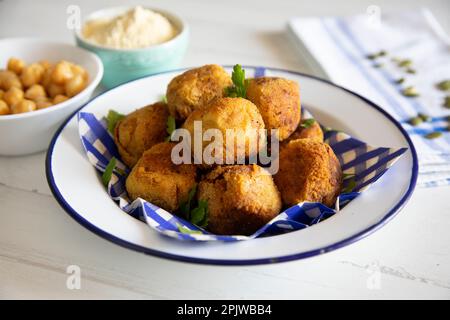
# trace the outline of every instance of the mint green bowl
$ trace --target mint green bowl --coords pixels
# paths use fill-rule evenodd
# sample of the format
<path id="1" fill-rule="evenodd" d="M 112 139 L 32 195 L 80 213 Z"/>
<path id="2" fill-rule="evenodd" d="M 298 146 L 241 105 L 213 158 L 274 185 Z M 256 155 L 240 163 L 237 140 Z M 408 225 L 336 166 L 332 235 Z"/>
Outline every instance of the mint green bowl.
<path id="1" fill-rule="evenodd" d="M 189 29 L 186 23 L 179 17 L 169 12 L 160 9 L 148 8 L 165 16 L 178 30 L 178 34 L 172 39 L 161 44 L 139 49 L 118 49 L 101 46 L 86 40 L 84 40 L 80 30 L 75 31 L 75 36 L 77 45 L 98 55 L 103 62 L 104 70 L 104 75 L 102 81 L 102 85 L 107 88 L 111 88 L 123 83 L 148 75 L 176 68 L 180 64 L 185 54 L 188 45 L 189 35 Z M 97 11 L 88 16 L 87 20 L 102 18 L 109 18 L 124 13 L 133 7 L 115 7 Z"/>

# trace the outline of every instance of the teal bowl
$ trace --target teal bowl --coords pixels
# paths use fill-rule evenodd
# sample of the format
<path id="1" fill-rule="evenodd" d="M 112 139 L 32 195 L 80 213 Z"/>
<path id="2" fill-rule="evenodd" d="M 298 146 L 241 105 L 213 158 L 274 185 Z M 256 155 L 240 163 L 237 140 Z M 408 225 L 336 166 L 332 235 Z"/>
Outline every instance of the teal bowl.
<path id="1" fill-rule="evenodd" d="M 186 52 L 189 39 L 189 29 L 187 24 L 179 17 L 169 12 L 160 9 L 148 8 L 163 15 L 177 28 L 178 34 L 172 39 L 163 43 L 144 48 L 136 49 L 117 49 L 99 45 L 83 39 L 81 30 L 75 31 L 75 36 L 77 45 L 98 55 L 103 62 L 104 70 L 104 74 L 101 84 L 107 88 L 111 88 L 123 83 L 145 76 L 176 68 L 182 60 Z M 94 12 L 86 19 L 110 18 L 126 12 L 132 7 L 115 7 Z"/>

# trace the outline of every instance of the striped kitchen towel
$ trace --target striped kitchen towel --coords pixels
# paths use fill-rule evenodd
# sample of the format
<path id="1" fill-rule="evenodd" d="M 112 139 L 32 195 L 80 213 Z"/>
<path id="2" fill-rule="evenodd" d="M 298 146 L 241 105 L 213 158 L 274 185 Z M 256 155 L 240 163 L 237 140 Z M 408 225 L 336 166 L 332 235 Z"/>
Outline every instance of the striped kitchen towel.
<path id="1" fill-rule="evenodd" d="M 450 40 L 431 13 L 426 8 L 419 11 L 395 13 L 384 13 L 379 7 L 380 15 L 376 17 L 371 13 L 348 17 L 330 17 L 292 18 L 288 24 L 288 32 L 302 57 L 316 75 L 326 77 L 338 84 L 369 98 L 394 116 L 405 128 L 411 137 L 419 156 L 419 174 L 418 185 L 428 187 L 450 184 L 450 140 L 449 123 L 450 109 L 445 107 L 445 100 L 450 94 L 449 90 L 439 89 L 437 84 L 450 78 Z M 426 120 L 414 126 L 410 124 L 411 119 L 421 115 Z"/>

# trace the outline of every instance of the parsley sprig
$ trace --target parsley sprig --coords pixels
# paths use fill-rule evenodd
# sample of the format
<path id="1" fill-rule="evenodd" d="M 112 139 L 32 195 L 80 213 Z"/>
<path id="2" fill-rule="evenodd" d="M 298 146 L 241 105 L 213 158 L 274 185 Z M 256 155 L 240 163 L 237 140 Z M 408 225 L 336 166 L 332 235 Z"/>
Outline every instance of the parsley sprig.
<path id="1" fill-rule="evenodd" d="M 208 205 L 207 201 L 203 200 L 199 200 L 196 207 L 193 208 L 194 202 L 194 198 L 197 191 L 197 185 L 194 185 L 188 194 L 188 198 L 183 202 L 181 203 L 180 208 L 181 213 L 192 223 L 200 227 L 205 228 L 208 223 Z"/>
<path id="2" fill-rule="evenodd" d="M 177 225 L 179 232 L 183 233 L 184 234 L 202 234 L 202 232 L 198 230 L 192 230 L 180 224 L 177 224 Z"/>
<path id="3" fill-rule="evenodd" d="M 225 89 L 225 95 L 228 97 L 237 97 L 246 98 L 247 96 L 247 90 L 249 82 L 249 80 L 245 78 L 245 71 L 242 67 L 241 65 L 237 64 L 233 67 L 232 75 L 232 79 L 233 85 Z"/>
<path id="4" fill-rule="evenodd" d="M 113 110 L 109 110 L 109 111 L 106 118 L 107 124 L 107 128 L 109 132 L 113 134 L 116 126 L 119 121 L 125 118 L 125 115 L 124 115 Z"/>
<path id="5" fill-rule="evenodd" d="M 346 184 L 346 185 L 341 191 L 341 193 L 349 193 L 353 191 L 353 190 L 356 186 L 355 174 L 353 174 L 343 173 L 343 180 L 345 180 Z"/>
<path id="6" fill-rule="evenodd" d="M 113 171 L 116 166 L 116 158 L 114 157 L 112 157 L 105 169 L 105 170 L 102 176 L 102 180 L 103 184 L 107 187 L 109 183 L 110 179 L 111 181 Z"/>
<path id="7" fill-rule="evenodd" d="M 176 122 L 174 117 L 170 115 L 169 114 L 167 121 L 166 126 L 167 124 L 167 128 L 166 130 L 168 134 L 167 138 L 166 136 L 166 141 L 171 141 L 171 137 L 173 133 L 176 129 Z"/>
<path id="8" fill-rule="evenodd" d="M 307 119 L 302 120 L 301 124 L 299 125 L 303 128 L 308 128 L 314 124 L 315 123 L 315 119 L 311 118 Z"/>

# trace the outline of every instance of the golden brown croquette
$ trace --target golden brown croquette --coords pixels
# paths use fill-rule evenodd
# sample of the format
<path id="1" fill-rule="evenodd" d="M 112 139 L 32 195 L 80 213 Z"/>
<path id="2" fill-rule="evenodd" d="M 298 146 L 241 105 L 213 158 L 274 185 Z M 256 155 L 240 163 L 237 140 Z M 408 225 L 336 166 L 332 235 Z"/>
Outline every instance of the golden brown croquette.
<path id="1" fill-rule="evenodd" d="M 296 81 L 281 78 L 271 77 L 252 78 L 247 89 L 247 98 L 257 106 L 265 123 L 267 129 L 279 129 L 279 139 L 281 141 L 287 138 L 295 131 L 299 124 L 301 107 L 300 106 L 300 99 L 299 86 Z"/>
<path id="2" fill-rule="evenodd" d="M 318 122 L 314 121 L 309 127 L 302 127 L 301 122 L 300 124 L 294 133 L 286 140 L 283 142 L 286 142 L 298 139 L 312 139 L 319 142 L 323 142 L 324 140 L 324 135 L 322 130 Z"/>
<path id="3" fill-rule="evenodd" d="M 189 70 L 178 76 L 172 79 L 167 88 L 166 96 L 170 114 L 178 120 L 183 120 L 187 118 L 191 112 L 218 97 L 222 97 L 226 88 L 232 85 L 231 77 L 221 66 L 212 64 Z"/>
<path id="4" fill-rule="evenodd" d="M 281 194 L 283 201 L 286 206 L 292 206 L 304 201 L 317 202 L 333 207 L 341 188 L 342 177 L 342 173 L 339 162 L 330 146 L 324 143 L 308 139 L 299 139 L 291 141 L 280 149 L 279 162 L 279 172 L 274 176 L 274 180 Z"/>
<path id="5" fill-rule="evenodd" d="M 175 165 L 171 159 L 171 153 L 174 143 L 166 142 L 155 145 L 144 153 L 132 170 L 126 181 L 126 189 L 132 201 L 139 197 L 148 201 L 168 211 L 172 212 L 178 209 L 181 203 L 187 199 L 189 191 L 196 185 L 197 173 L 195 166 L 191 164 L 185 164 Z"/>
<path id="6" fill-rule="evenodd" d="M 143 153 L 154 145 L 163 141 L 167 135 L 166 126 L 168 115 L 167 105 L 161 102 L 160 102 L 141 108 L 127 115 L 123 120 L 119 121 L 115 128 L 114 137 L 119 153 L 124 163 L 130 167 L 133 167 Z"/>
<path id="7" fill-rule="evenodd" d="M 253 233 L 279 214 L 282 205 L 280 195 L 272 179 L 272 176 L 262 168 L 257 165 L 247 165 L 221 166 L 216 168 L 204 177 L 200 182 L 198 188 L 198 199 L 208 202 L 208 228 L 212 233 L 224 235 L 249 235 Z"/>
<path id="8" fill-rule="evenodd" d="M 265 131 L 257 129 L 264 129 L 264 122 L 256 106 L 248 100 L 241 98 L 218 98 L 206 105 L 198 108 L 186 119 L 183 128 L 188 130 L 192 138 L 192 143 L 195 143 L 194 121 L 201 121 L 202 127 L 202 133 L 209 129 L 217 129 L 221 132 L 223 139 L 223 163 L 225 163 L 226 155 L 234 155 L 232 160 L 236 161 L 239 153 L 245 154 L 246 158 L 257 153 L 263 147 L 265 147 Z M 235 135 L 234 143 L 226 140 L 227 130 Z M 203 149 L 211 142 L 208 141 L 202 141 Z"/>

